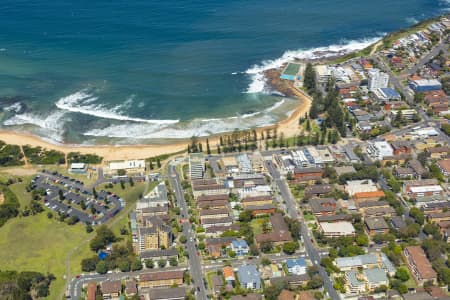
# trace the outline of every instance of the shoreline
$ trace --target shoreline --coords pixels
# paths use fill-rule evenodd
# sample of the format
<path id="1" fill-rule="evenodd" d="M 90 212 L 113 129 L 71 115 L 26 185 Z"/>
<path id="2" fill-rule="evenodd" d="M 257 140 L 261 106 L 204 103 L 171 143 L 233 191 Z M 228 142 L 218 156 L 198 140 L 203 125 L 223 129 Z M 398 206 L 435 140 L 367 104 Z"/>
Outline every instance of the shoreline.
<path id="1" fill-rule="evenodd" d="M 52 143 L 39 136 L 29 133 L 24 133 L 0 129 L 0 139 L 6 143 L 22 146 L 26 145 L 37 146 L 47 149 L 60 151 L 66 154 L 70 152 L 79 152 L 83 154 L 96 154 L 103 157 L 103 161 L 134 159 L 144 159 L 160 155 L 180 152 L 184 150 L 187 151 L 187 146 L 191 141 L 188 139 L 175 140 L 166 144 L 141 144 L 119 145 L 110 144 L 108 145 L 93 145 Z M 293 87 L 292 83 L 284 81 L 280 79 L 280 70 L 276 69 L 265 71 L 266 79 L 266 83 L 276 90 L 281 92 L 287 96 L 295 98 L 298 102 L 294 111 L 287 117 L 271 125 L 254 128 L 258 135 L 267 130 L 277 128 L 279 133 L 283 133 L 285 137 L 291 137 L 295 135 L 299 132 L 298 120 L 309 112 L 312 98 Z M 220 137 L 231 133 L 230 131 L 205 137 L 200 137 L 198 140 L 204 144 L 207 138 L 213 151 L 219 142 Z"/>

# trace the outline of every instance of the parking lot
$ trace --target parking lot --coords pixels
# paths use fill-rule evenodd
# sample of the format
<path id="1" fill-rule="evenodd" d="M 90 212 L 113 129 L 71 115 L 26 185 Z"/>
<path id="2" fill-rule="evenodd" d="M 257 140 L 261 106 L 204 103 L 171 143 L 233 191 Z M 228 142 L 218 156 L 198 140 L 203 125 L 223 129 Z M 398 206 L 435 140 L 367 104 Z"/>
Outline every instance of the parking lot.
<path id="1" fill-rule="evenodd" d="M 43 171 L 32 180 L 32 188 L 37 190 L 41 189 L 45 191 L 45 196 L 44 201 L 46 206 L 56 212 L 61 214 L 65 214 L 70 217 L 74 216 L 78 217 L 79 221 L 88 224 L 96 225 L 104 223 L 117 214 L 125 205 L 124 200 L 110 192 L 103 190 L 97 191 L 95 197 L 92 190 L 84 186 L 83 182 L 62 175 L 56 172 Z M 80 209 L 83 201 L 86 208 L 85 210 Z M 64 200 L 61 200 L 61 192 Z"/>

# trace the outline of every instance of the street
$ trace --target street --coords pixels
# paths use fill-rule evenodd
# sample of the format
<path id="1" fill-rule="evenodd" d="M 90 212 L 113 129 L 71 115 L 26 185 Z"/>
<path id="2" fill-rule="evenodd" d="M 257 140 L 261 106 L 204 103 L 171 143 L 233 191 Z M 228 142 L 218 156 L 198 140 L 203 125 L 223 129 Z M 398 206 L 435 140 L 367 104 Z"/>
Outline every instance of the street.
<path id="1" fill-rule="evenodd" d="M 320 264 L 321 257 L 317 250 L 314 246 L 309 235 L 307 226 L 302 218 L 301 222 L 302 232 L 301 231 L 302 238 L 306 252 L 314 265 L 318 267 L 319 274 L 322 278 L 324 283 L 324 287 L 327 292 L 329 297 L 334 300 L 340 300 L 339 296 L 336 290 L 334 289 L 333 284 L 324 268 Z M 285 180 L 281 179 L 280 174 L 275 165 L 269 161 L 265 162 L 266 167 L 275 183 L 276 183 L 284 201 L 286 206 L 288 215 L 293 219 L 298 219 L 297 206 L 295 201 Z"/>
<path id="2" fill-rule="evenodd" d="M 186 250 L 188 251 L 189 259 L 189 269 L 194 286 L 196 295 L 196 299 L 207 299 L 207 293 L 205 287 L 205 283 L 203 282 L 202 267 L 200 259 L 196 245 L 196 237 L 195 233 L 192 228 L 192 224 L 190 222 L 186 222 L 182 224 L 183 232 L 187 239 L 186 245 Z M 188 209 L 186 201 L 184 195 L 179 174 L 178 174 L 175 166 L 171 164 L 169 167 L 169 180 L 172 187 L 175 193 L 176 198 L 178 207 L 180 208 L 180 212 L 182 216 L 188 216 Z"/>

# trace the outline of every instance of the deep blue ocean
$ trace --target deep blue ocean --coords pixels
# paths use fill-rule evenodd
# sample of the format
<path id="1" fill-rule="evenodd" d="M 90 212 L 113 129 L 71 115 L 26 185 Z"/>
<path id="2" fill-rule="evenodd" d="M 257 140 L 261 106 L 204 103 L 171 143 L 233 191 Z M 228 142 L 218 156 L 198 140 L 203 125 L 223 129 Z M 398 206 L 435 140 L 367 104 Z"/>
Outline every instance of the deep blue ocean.
<path id="1" fill-rule="evenodd" d="M 165 138 L 180 138 L 219 132 L 236 128 L 250 128 L 272 123 L 293 109 L 296 101 L 272 95 L 265 85 L 260 71 L 286 61 L 287 57 L 308 57 L 316 48 L 333 49 L 354 49 L 373 42 L 384 34 L 411 25 L 420 20 L 443 13 L 450 7 L 450 2 L 437 0 L 381 0 L 375 1 L 333 0 L 230 0 L 190 1 L 118 0 L 57 0 L 1 0 L 0 5 L 0 100 L 3 110 L 0 115 L 2 128 L 32 132 L 55 141 L 72 143 L 145 142 L 157 142 Z"/>

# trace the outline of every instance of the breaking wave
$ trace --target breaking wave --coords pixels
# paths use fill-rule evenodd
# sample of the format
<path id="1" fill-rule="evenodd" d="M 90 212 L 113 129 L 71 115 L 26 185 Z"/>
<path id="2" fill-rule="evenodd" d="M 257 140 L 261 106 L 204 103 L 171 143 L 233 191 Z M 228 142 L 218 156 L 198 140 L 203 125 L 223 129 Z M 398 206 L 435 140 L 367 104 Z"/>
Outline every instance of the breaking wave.
<path id="1" fill-rule="evenodd" d="M 281 57 L 273 60 L 265 60 L 259 65 L 255 65 L 248 69 L 244 73 L 250 76 L 252 81 L 245 92 L 248 93 L 260 93 L 265 91 L 266 87 L 266 79 L 263 73 L 268 70 L 281 67 L 284 64 L 295 59 L 315 59 L 332 57 L 339 55 L 343 55 L 363 49 L 380 40 L 381 36 L 373 38 L 360 40 L 344 41 L 340 44 L 308 49 L 290 50 L 285 52 Z"/>
<path id="2" fill-rule="evenodd" d="M 60 98 L 55 104 L 59 109 L 82 114 L 93 116 L 100 118 L 124 121 L 128 121 L 141 123 L 158 124 L 171 124 L 178 123 L 180 120 L 157 120 L 137 118 L 126 116 L 122 114 L 122 110 L 128 107 L 132 102 L 134 98 L 133 96 L 127 99 L 124 103 L 113 108 L 108 108 L 101 104 L 94 104 L 99 99 L 86 91 L 88 90 L 82 90 L 68 96 Z"/>

